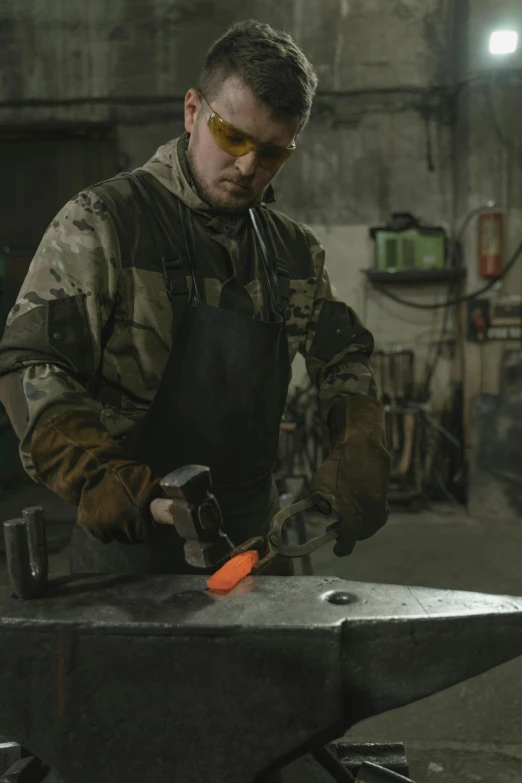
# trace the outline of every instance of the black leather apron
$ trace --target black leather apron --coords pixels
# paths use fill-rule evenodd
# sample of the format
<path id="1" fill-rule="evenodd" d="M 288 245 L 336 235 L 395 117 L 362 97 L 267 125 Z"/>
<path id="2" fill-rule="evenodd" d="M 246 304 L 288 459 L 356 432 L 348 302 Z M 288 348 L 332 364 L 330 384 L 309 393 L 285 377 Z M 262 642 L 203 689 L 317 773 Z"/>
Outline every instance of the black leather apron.
<path id="1" fill-rule="evenodd" d="M 261 216 L 251 210 L 250 215 L 261 254 L 271 306 L 270 321 L 255 319 L 202 303 L 194 270 L 194 244 L 190 210 L 180 202 L 186 256 L 193 280 L 192 294 L 181 315 L 176 318 L 176 331 L 169 357 L 156 395 L 146 415 L 121 443 L 132 458 L 149 465 L 156 475 L 163 476 L 178 467 L 192 463 L 210 466 L 214 492 L 222 509 L 225 530 L 236 545 L 255 535 L 263 535 L 279 504 L 272 471 L 277 455 L 280 423 L 284 408 L 289 380 L 288 342 L 274 258 L 270 257 L 267 247 L 272 247 L 271 238 L 265 243 L 260 227 Z M 194 570 L 184 562 L 182 542 L 173 528 L 161 525 L 151 531 L 147 543 L 131 545 L 114 542 L 103 544 L 76 524 L 71 542 L 71 572 L 154 573 L 190 573 Z M 172 271 L 161 248 L 166 236 L 172 245 L 167 228 L 161 225 L 144 181 L 129 175 L 149 208 L 150 223 L 169 292 L 170 275 L 184 273 L 181 269 Z M 169 249 L 179 257 L 178 247 Z M 289 570 L 282 564 L 281 573 Z"/>

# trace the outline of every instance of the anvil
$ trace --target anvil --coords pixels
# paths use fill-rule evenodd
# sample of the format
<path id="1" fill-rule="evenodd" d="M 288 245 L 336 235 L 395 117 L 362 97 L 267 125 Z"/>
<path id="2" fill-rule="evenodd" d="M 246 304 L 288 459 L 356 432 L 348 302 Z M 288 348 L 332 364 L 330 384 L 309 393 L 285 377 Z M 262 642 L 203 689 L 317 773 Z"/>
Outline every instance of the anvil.
<path id="1" fill-rule="evenodd" d="M 204 781 L 239 783 L 258 781 L 306 751 L 318 749 L 364 718 L 415 701 L 522 654 L 522 598 L 344 581 L 325 577 L 248 577 L 230 593 L 222 596 L 209 593 L 203 576 L 72 576 L 49 581 L 46 596 L 25 601 L 13 597 L 8 589 L 0 589 L 0 733 L 14 739 L 52 767 L 66 783 L 143 783 L 200 783 Z"/>

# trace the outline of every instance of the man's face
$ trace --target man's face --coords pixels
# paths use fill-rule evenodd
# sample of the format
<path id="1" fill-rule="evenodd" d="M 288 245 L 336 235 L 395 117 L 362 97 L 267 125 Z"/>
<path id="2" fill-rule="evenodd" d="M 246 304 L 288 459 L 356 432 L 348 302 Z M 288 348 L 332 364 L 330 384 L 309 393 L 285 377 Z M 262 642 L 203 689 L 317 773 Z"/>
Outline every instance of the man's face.
<path id="1" fill-rule="evenodd" d="M 277 172 L 264 168 L 259 164 L 257 152 L 253 150 L 240 157 L 234 157 L 223 150 L 214 139 L 207 124 L 211 110 L 195 89 L 190 89 L 185 98 L 185 129 L 191 134 L 188 147 L 188 160 L 193 179 L 200 197 L 216 211 L 231 214 L 242 214 L 259 201 L 264 191 Z M 261 144 L 272 144 L 282 148 L 290 147 L 299 129 L 299 118 L 283 119 L 275 117 L 268 106 L 257 99 L 248 87 L 237 77 L 229 77 L 223 84 L 218 94 L 210 98 L 212 109 L 224 120 L 252 137 Z"/>

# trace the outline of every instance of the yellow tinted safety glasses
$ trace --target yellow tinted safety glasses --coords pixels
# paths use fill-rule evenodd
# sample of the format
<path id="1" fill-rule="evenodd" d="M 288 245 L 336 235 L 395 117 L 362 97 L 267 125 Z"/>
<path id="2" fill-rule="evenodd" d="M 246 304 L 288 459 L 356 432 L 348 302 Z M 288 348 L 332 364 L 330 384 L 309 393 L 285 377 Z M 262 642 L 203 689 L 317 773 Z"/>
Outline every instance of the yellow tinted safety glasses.
<path id="1" fill-rule="evenodd" d="M 259 165 L 268 171 L 277 171 L 291 155 L 296 146 L 295 140 L 286 148 L 271 144 L 262 144 L 248 134 L 226 121 L 215 112 L 203 95 L 199 93 L 207 105 L 211 112 L 207 122 L 211 135 L 222 150 L 233 157 L 241 157 L 254 150 L 257 154 Z"/>

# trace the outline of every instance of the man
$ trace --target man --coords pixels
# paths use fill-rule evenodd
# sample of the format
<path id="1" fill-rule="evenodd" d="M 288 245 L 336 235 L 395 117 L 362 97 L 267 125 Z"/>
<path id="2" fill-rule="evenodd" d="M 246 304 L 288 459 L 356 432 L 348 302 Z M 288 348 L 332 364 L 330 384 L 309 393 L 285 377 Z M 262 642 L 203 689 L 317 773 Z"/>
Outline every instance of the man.
<path id="1" fill-rule="evenodd" d="M 17 433 L 25 471 L 66 500 L 79 505 L 71 546 L 72 571 L 189 573 L 175 529 L 154 524 L 149 511 L 150 501 L 161 493 L 158 479 L 178 466 L 193 463 L 209 465 L 226 530 L 235 544 L 264 532 L 279 503 L 272 474 L 292 360 L 298 351 L 306 357 L 308 373 L 317 388 L 321 414 L 330 426 L 333 449 L 311 484 L 342 516 L 342 529 L 335 550 L 338 555 L 351 553 L 356 540 L 372 535 L 385 521 L 389 457 L 385 448 L 382 411 L 368 364 L 374 341 L 352 310 L 336 298 L 329 281 L 322 248 L 310 229 L 265 206 L 275 200 L 270 183 L 292 153 L 309 116 L 317 81 L 313 68 L 289 36 L 252 20 L 235 25 L 210 48 L 196 89 L 189 89 L 185 99 L 185 135 L 160 147 L 155 156 L 132 175 L 123 174 L 82 191 L 62 209 L 45 233 L 9 319 L 0 350 L 1 396 Z"/>

